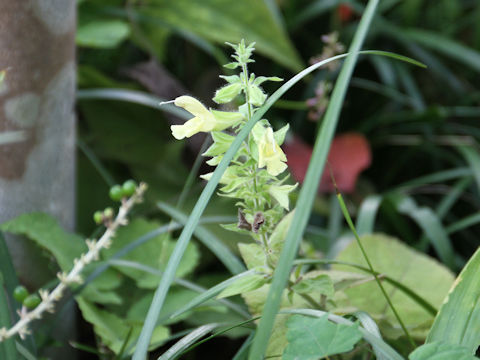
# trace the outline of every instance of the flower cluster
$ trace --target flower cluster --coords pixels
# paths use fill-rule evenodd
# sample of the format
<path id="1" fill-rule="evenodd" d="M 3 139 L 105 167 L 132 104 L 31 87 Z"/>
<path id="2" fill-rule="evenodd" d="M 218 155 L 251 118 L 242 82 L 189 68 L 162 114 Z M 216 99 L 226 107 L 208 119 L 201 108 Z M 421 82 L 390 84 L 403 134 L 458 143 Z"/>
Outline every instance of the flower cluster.
<path id="1" fill-rule="evenodd" d="M 267 255 L 269 247 L 269 236 L 277 224 L 283 217 L 285 210 L 289 211 L 289 193 L 295 189 L 297 185 L 287 184 L 288 175 L 280 178 L 287 168 L 287 159 L 281 147 L 289 127 L 287 125 L 275 132 L 267 119 L 262 119 L 256 124 L 220 180 L 220 195 L 238 199 L 239 215 L 238 223 L 223 226 L 230 230 L 248 233 L 262 245 Z M 217 90 L 213 99 L 218 104 L 222 104 L 239 101 L 238 111 L 228 112 L 208 109 L 194 97 L 182 96 L 174 100 L 175 105 L 183 108 L 192 114 L 193 118 L 182 125 L 175 125 L 170 128 L 175 139 L 182 139 L 200 132 L 209 132 L 214 142 L 203 155 L 211 158 L 206 162 L 212 166 L 218 165 L 239 131 L 245 123 L 251 119 L 257 108 L 263 105 L 268 97 L 260 86 L 267 81 L 283 81 L 279 78 L 259 76 L 248 72 L 247 64 L 255 62 L 250 58 L 254 50 L 254 43 L 247 46 L 242 40 L 238 45 L 228 44 L 236 51 L 232 56 L 235 61 L 224 66 L 230 69 L 241 69 L 239 75 L 221 76 L 228 84 Z M 203 179 L 209 180 L 212 173 L 202 175 Z"/>

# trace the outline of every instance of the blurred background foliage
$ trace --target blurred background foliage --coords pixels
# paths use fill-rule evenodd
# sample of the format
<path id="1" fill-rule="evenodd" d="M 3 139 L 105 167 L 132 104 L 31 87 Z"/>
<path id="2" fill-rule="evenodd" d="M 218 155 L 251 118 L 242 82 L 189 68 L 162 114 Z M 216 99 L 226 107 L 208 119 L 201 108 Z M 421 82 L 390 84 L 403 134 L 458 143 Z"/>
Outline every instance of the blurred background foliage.
<path id="1" fill-rule="evenodd" d="M 289 78 L 316 58 L 328 53 L 328 40 L 321 36 L 337 32 L 339 43 L 349 45 L 365 2 L 332 0 L 103 0 L 80 0 L 78 4 L 78 161 L 77 232 L 87 237 L 96 231 L 90 214 L 109 204 L 108 187 L 129 177 L 149 183 L 147 202 L 136 212 L 137 219 L 121 233 L 111 254 L 162 225 L 168 225 L 171 217 L 155 205 L 158 200 L 172 205 L 187 215 L 203 185 L 196 174 L 210 171 L 206 165 L 200 165 L 196 155 L 206 146 L 200 134 L 186 142 L 174 141 L 168 126 L 185 120 L 185 114 L 167 106 L 160 108 L 158 102 L 189 93 L 212 107 L 211 97 L 221 82 L 217 76 L 230 71 L 220 66 L 228 62 L 229 50 L 223 42 L 255 41 L 257 52 L 251 70 L 259 75 Z M 355 133 L 363 136 L 369 144 L 372 164 L 361 175 L 347 199 L 361 233 L 380 231 L 399 238 L 413 247 L 437 257 L 456 272 L 479 245 L 480 221 L 480 155 L 478 145 L 480 132 L 480 2 L 473 0 L 382 0 L 364 48 L 396 52 L 424 62 L 429 68 L 422 69 L 380 57 L 361 56 L 345 102 L 337 133 Z M 121 333 L 133 339 L 149 306 L 158 273 L 146 276 L 117 263 L 112 276 L 120 280 L 113 295 L 95 303 L 85 296 L 79 303 L 85 319 L 94 324 L 96 333 L 115 352 L 128 352 L 128 345 L 108 331 L 120 325 L 119 318 L 128 320 Z M 334 81 L 339 68 L 319 71 L 294 88 L 267 116 L 277 126 L 289 123 L 294 134 L 308 150 L 322 114 L 312 118 L 307 100 L 317 97 L 328 102 L 328 89 L 318 92 L 319 83 Z M 216 224 L 205 224 L 206 240 L 192 244 L 180 276 L 207 287 L 230 275 L 205 245 L 211 238 L 235 252 L 242 235 L 225 231 Z M 307 255 L 323 253 L 333 255 L 342 250 L 344 235 L 348 235 L 335 198 L 327 193 L 319 193 L 303 251 Z M 161 235 L 152 243 L 143 244 L 128 256 L 131 266 L 144 265 L 161 272 L 174 240 L 175 232 Z M 170 328 L 159 326 L 156 340 L 161 342 L 171 334 L 201 323 L 243 319 L 240 315 L 231 313 L 224 305 L 210 304 Z M 228 199 L 214 197 L 205 216 L 235 217 L 234 206 Z M 184 303 L 193 297 L 193 290 L 177 286 L 169 297 L 172 304 Z M 225 341 L 225 358 L 231 358 L 233 352 Z M 237 329 L 228 336 L 235 338 L 246 333 Z M 341 164 L 350 162 L 347 153 L 336 162 Z M 114 296 L 135 299 L 120 304 Z M 99 283 L 99 291 L 113 292 L 113 285 L 102 288 Z M 268 93 L 278 85 L 265 86 Z M 203 346 L 195 353 L 201 358 Z"/>

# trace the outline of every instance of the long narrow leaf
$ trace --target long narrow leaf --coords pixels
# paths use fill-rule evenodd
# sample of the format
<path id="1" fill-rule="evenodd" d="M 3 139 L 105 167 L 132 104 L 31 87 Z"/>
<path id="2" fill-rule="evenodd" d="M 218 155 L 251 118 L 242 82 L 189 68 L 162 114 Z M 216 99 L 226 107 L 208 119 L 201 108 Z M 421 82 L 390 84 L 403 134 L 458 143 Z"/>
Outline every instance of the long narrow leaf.
<path id="1" fill-rule="evenodd" d="M 282 86 L 274 93 L 269 97 L 264 105 L 256 111 L 254 116 L 245 125 L 236 137 L 213 173 L 211 178 L 202 192 L 182 232 L 172 253 L 166 268 L 165 273 L 156 291 L 145 322 L 143 327 L 132 360 L 144 360 L 147 354 L 149 342 L 169 288 L 173 280 L 175 273 L 177 267 L 203 212 L 219 181 L 224 172 L 255 124 L 266 112 L 283 94 L 304 77 L 322 66 L 328 63 L 347 57 L 349 54 L 343 54 L 325 60 L 315 64 L 307 68 L 296 75 Z M 412 59 L 399 55 L 387 52 L 379 51 L 363 51 L 362 54 L 367 54 L 385 56 L 408 62 L 418 66 L 424 67 L 424 65 Z"/>
<path id="2" fill-rule="evenodd" d="M 426 343 L 431 343 L 437 341 L 460 345 L 469 349 L 474 355 L 480 343 L 480 301 L 480 288 L 478 285 L 480 282 L 480 249 L 478 249 L 461 272 L 454 284 L 438 313 L 427 337 Z"/>
<path id="3" fill-rule="evenodd" d="M 268 344 L 274 321 L 279 309 L 283 291 L 287 282 L 291 267 L 308 220 L 318 186 L 338 120 L 342 105 L 355 64 L 360 50 L 375 12 L 379 0 L 370 0 L 355 35 L 347 57 L 340 73 L 331 97 L 330 102 L 317 137 L 308 169 L 298 200 L 293 220 L 287 234 L 277 267 L 275 270 L 272 282 L 253 343 L 249 357 L 250 360 L 257 360 L 262 358 Z"/>
<path id="4" fill-rule="evenodd" d="M 190 333 L 182 338 L 165 352 L 164 354 L 160 356 L 157 360 L 172 360 L 178 357 L 182 352 L 188 348 L 198 340 L 215 329 L 223 325 L 215 322 L 211 324 L 203 325 L 190 332 Z"/>
<path id="5" fill-rule="evenodd" d="M 194 232 L 195 236 L 211 251 L 216 255 L 216 256 L 232 274 L 237 274 L 246 270 L 245 266 L 242 263 L 232 252 L 229 248 L 224 245 L 215 235 L 205 228 L 201 226 L 197 226 Z M 183 225 L 187 222 L 188 217 L 173 207 L 168 204 L 163 202 L 157 203 L 158 208 Z"/>
<path id="6" fill-rule="evenodd" d="M 184 119 L 187 120 L 191 117 L 188 112 L 170 104 L 166 104 L 160 107 L 159 103 L 166 101 L 166 99 L 160 98 L 141 91 L 130 90 L 124 89 L 107 88 L 103 89 L 99 89 L 77 90 L 77 100 L 91 100 L 100 99 L 115 100 L 135 103 L 153 108 L 157 110 L 165 111 Z"/>
<path id="7" fill-rule="evenodd" d="M 362 203 L 360 207 L 357 219 L 356 227 L 359 235 L 361 236 L 365 234 L 373 233 L 376 215 L 382 201 L 382 195 L 373 195 L 367 197 Z"/>
<path id="8" fill-rule="evenodd" d="M 452 58 L 469 66 L 473 69 L 480 72 L 480 53 L 463 45 L 456 41 L 447 38 L 434 32 L 417 29 L 409 29 L 402 32 L 410 39 Z"/>
<path id="9" fill-rule="evenodd" d="M 250 275 L 254 273 L 254 270 L 250 270 L 234 276 L 220 283 L 209 289 L 193 299 L 188 303 L 168 316 L 168 319 L 173 319 L 188 311 L 205 302 L 209 300 L 214 298 L 230 285 L 237 281 L 239 279 Z"/>

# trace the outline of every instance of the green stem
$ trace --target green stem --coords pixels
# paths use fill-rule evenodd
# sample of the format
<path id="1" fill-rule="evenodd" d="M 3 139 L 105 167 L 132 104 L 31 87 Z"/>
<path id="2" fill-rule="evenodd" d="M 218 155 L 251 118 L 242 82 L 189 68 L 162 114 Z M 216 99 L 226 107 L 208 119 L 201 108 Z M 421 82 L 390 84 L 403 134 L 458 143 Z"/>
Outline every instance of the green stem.
<path id="1" fill-rule="evenodd" d="M 409 341 L 414 348 L 417 346 L 408 331 L 403 321 L 399 315 L 384 287 L 378 276 L 378 273 L 374 270 L 369 258 L 363 246 L 359 236 L 353 223 L 345 204 L 341 193 L 337 192 L 337 197 L 344 216 L 346 221 L 355 237 L 363 256 L 367 262 L 368 266 L 376 281 L 388 304 L 391 309 Z"/>

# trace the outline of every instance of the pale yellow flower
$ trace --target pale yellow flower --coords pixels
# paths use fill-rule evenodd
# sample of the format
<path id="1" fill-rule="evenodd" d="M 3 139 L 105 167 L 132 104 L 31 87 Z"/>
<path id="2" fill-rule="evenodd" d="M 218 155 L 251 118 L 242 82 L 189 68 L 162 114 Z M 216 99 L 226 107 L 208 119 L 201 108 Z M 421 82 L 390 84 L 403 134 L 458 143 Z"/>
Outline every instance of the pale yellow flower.
<path id="1" fill-rule="evenodd" d="M 266 167 L 267 172 L 271 175 L 275 176 L 281 173 L 286 170 L 287 166 L 285 163 L 287 159 L 285 155 L 279 145 L 275 142 L 273 131 L 271 127 L 268 127 L 265 131 L 263 135 L 257 143 L 259 156 L 258 167 L 261 168 Z"/>
<path id="2" fill-rule="evenodd" d="M 208 110 L 201 102 L 194 98 L 189 96 L 181 96 L 176 98 L 174 102 L 176 106 L 181 107 L 195 116 L 182 125 L 172 125 L 171 127 L 172 135 L 177 139 L 181 139 L 190 137 L 200 132 L 220 131 L 232 126 L 236 125 L 243 119 L 243 115 L 237 112 L 227 112 L 212 110 Z"/>

